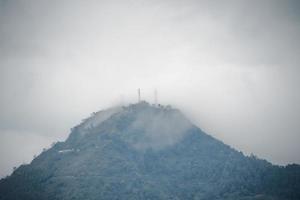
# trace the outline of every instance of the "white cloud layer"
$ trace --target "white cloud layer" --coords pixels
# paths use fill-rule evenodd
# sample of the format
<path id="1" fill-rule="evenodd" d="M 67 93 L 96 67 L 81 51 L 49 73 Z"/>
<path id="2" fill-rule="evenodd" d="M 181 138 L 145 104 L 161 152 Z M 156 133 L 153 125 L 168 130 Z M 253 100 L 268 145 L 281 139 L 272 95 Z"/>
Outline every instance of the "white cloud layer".
<path id="1" fill-rule="evenodd" d="M 33 155 L 55 140 L 62 140 L 66 138 L 71 127 L 77 124 L 90 113 L 113 105 L 121 101 L 132 102 L 136 100 L 136 88 L 142 88 L 142 98 L 153 102 L 153 90 L 157 87 L 159 102 L 176 105 L 191 116 L 196 124 L 209 133 L 238 149 L 248 153 L 252 152 L 275 163 L 284 164 L 293 162 L 300 163 L 300 135 L 299 131 L 300 107 L 299 77 L 300 49 L 300 17 L 299 13 L 300 5 L 299 1 L 208 1 L 178 0 L 130 1 L 2 1 L 0 3 L 0 125 L 1 157 L 0 175 L 8 174 L 13 166 L 25 162 L 29 162 Z"/>

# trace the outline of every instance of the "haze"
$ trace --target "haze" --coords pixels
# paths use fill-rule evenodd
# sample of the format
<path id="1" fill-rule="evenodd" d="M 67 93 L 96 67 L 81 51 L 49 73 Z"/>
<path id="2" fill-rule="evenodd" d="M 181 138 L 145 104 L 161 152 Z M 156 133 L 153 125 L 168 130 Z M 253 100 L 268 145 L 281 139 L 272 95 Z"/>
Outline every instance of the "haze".
<path id="1" fill-rule="evenodd" d="M 267 1 L 201 1 L 185 0 L 89 1 L 10 1 L 0 0 L 0 160 L 0 177 L 8 175 L 14 166 L 30 162 L 33 157 L 53 142 L 66 139 L 70 129 L 91 113 L 118 104 L 134 103 L 137 99 L 137 88 L 141 88 L 142 99 L 153 102 L 154 89 L 158 89 L 158 102 L 164 104 L 170 104 L 186 113 L 201 129 L 246 154 L 252 153 L 275 164 L 300 163 L 300 122 L 300 93 L 298 88 L 300 84 L 300 39 L 300 1 Z"/>

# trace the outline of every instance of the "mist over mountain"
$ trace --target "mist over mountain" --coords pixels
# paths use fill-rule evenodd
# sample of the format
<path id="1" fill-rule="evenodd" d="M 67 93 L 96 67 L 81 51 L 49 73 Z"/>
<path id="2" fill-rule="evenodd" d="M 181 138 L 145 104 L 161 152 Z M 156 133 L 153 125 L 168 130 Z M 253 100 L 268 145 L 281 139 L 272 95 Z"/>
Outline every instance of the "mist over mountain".
<path id="1" fill-rule="evenodd" d="M 69 137 L 63 142 L 57 142 L 49 149 L 44 151 L 29 164 L 20 166 L 9 176 L 0 181 L 0 200 L 42 200 L 47 199 L 51 200 L 100 199 L 206 199 L 212 200 L 217 199 L 251 200 L 256 199 L 293 200 L 300 199 L 300 166 L 295 164 L 284 166 L 276 166 L 265 160 L 259 159 L 253 155 L 247 156 L 205 133 L 185 117 L 180 111 L 169 106 L 151 105 L 146 102 L 142 102 L 127 106 L 111 108 L 94 113 L 80 124 L 71 129 Z"/>

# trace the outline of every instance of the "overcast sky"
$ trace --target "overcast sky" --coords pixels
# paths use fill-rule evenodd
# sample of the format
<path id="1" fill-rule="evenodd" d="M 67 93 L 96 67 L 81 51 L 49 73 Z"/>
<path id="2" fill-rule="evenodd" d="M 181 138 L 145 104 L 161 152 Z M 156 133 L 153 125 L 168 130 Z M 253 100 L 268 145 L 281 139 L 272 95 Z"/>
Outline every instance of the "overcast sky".
<path id="1" fill-rule="evenodd" d="M 124 102 L 136 102 L 136 88 L 141 87 L 143 99 L 153 102 L 153 91 L 157 87 L 159 103 L 174 105 L 190 116 L 193 121 L 208 133 L 239 150 L 247 154 L 253 153 L 276 164 L 300 163 L 300 65 L 300 1 L 263 0 L 249 1 L 150 0 L 58 1 L 10 1 L 0 0 L 0 161 L 0 177 L 9 174 L 14 166 L 30 162 L 34 155 L 55 141 L 63 140 L 68 136 L 70 129 L 91 113 Z"/>

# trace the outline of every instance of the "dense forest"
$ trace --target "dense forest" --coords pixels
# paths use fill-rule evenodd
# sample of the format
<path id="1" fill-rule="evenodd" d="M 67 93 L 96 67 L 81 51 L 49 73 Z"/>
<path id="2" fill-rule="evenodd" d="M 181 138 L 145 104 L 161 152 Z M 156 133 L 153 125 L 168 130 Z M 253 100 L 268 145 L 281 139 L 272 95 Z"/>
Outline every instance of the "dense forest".
<path id="1" fill-rule="evenodd" d="M 205 133 L 183 116 L 179 110 L 168 107 L 149 105 L 146 101 L 125 107 L 113 108 L 95 113 L 80 124 L 72 129 L 70 135 L 66 141 L 58 142 L 35 158 L 30 164 L 20 166 L 9 176 L 0 181 L 0 200 L 75 200 L 83 199 L 87 200 L 106 199 L 112 200 L 123 199 L 157 199 L 246 200 L 272 200 L 300 200 L 300 166 L 295 164 L 284 166 L 276 166 L 265 160 L 259 159 L 253 155 L 247 156 Z"/>

